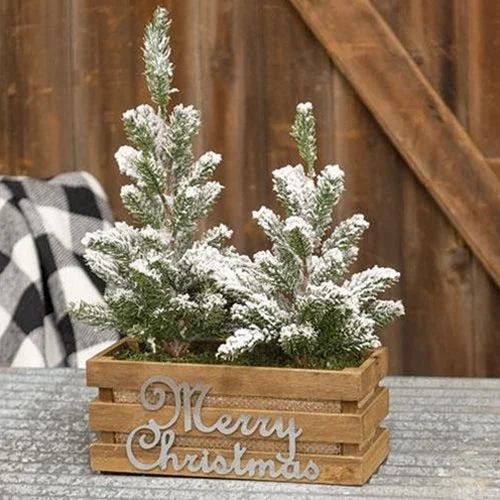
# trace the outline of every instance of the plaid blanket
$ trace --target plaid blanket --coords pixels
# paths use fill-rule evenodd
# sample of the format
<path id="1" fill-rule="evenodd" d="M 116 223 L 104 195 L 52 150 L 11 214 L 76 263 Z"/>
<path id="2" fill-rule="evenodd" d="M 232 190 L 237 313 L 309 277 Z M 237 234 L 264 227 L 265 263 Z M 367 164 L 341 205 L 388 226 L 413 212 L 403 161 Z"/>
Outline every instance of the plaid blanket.
<path id="1" fill-rule="evenodd" d="M 0 177 L 0 366 L 73 366 L 84 367 L 86 359 L 120 337 L 116 332 L 102 332 L 71 318 L 66 311 L 68 302 L 79 299 L 86 299 L 97 302 L 102 301 L 103 282 L 90 272 L 83 260 L 84 247 L 80 242 L 86 232 L 111 227 L 112 217 L 104 192 L 98 182 L 89 173 L 75 172 L 59 175 L 47 181 L 21 177 Z"/>

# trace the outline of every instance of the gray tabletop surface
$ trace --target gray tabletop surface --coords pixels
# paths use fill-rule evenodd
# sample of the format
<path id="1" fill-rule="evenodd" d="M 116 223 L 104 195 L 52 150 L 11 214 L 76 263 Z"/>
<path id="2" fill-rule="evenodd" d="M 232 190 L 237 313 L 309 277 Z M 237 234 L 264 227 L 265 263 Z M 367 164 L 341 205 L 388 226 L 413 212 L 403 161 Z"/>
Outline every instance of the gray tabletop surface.
<path id="1" fill-rule="evenodd" d="M 2 500 L 23 498 L 94 499 L 104 498 L 185 500 L 190 499 L 278 500 L 347 498 L 352 499 L 500 499 L 500 379 L 464 379 L 389 377 L 383 382 L 390 387 L 390 415 L 385 422 L 391 433 L 391 453 L 387 461 L 367 485 L 360 487 L 345 487 L 235 480 L 195 479 L 91 473 L 88 465 L 87 448 L 93 437 L 87 428 L 87 404 L 96 391 L 85 387 L 84 372 L 70 369 L 22 369 L 0 368 L 0 496 Z"/>

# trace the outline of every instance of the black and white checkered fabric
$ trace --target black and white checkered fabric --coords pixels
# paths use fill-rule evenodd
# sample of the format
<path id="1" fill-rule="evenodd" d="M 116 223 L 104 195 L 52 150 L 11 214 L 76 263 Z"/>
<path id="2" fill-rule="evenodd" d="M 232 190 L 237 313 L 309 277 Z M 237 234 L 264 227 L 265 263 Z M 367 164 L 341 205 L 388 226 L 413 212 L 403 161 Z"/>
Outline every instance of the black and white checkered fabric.
<path id="1" fill-rule="evenodd" d="M 75 172 L 59 175 L 47 181 L 23 177 L 0 177 L 0 366 L 73 366 L 84 367 L 86 359 L 118 339 L 117 332 L 102 332 L 71 318 L 66 311 L 69 302 L 79 299 L 101 302 L 104 288 L 103 282 L 90 272 L 83 260 L 84 248 L 81 241 L 85 233 L 111 227 L 112 217 L 104 192 L 98 182 L 88 173 Z"/>

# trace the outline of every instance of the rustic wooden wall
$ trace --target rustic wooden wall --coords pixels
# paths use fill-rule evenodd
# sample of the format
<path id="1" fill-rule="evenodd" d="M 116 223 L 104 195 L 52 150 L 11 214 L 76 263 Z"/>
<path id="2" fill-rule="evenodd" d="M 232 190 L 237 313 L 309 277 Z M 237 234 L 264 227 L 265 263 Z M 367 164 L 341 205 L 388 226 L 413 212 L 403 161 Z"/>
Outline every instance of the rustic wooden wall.
<path id="1" fill-rule="evenodd" d="M 227 187 L 212 220 L 223 220 L 235 229 L 234 243 L 242 251 L 252 252 L 265 246 L 263 237 L 250 219 L 251 210 L 272 202 L 270 172 L 275 168 L 298 160 L 288 133 L 296 102 L 309 99 L 316 107 L 319 130 L 320 162 L 339 162 L 346 172 L 348 190 L 339 207 L 338 219 L 359 211 L 364 212 L 373 225 L 362 246 L 359 266 L 388 265 L 403 271 L 403 280 L 394 293 L 404 299 L 407 317 L 384 332 L 384 340 L 391 350 L 392 373 L 428 375 L 500 376 L 500 291 L 407 165 L 288 0 L 28 0 L 0 0 L 0 173 L 46 177 L 62 171 L 86 169 L 102 180 L 117 214 L 123 216 L 118 196 L 120 183 L 112 153 L 124 142 L 120 119 L 122 111 L 146 100 L 140 52 L 141 33 L 157 2 L 170 8 L 174 23 L 172 40 L 176 70 L 175 85 L 182 90 L 178 99 L 202 108 L 204 127 L 196 149 L 212 149 L 225 155 L 219 178 Z M 375 7 L 487 158 L 490 166 L 500 177 L 500 70 L 497 61 L 500 38 L 500 3 L 495 0 L 371 0 Z"/>

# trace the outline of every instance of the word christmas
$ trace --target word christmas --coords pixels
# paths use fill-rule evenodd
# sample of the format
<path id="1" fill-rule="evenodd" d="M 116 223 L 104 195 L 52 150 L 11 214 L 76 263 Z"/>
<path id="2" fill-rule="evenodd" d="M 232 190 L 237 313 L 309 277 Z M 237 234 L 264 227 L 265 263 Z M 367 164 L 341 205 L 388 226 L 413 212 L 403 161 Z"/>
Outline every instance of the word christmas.
<path id="1" fill-rule="evenodd" d="M 283 417 L 278 417 L 274 421 L 265 416 L 255 417 L 243 414 L 236 417 L 226 414 L 221 414 L 212 425 L 204 422 L 202 414 L 203 403 L 210 390 L 209 386 L 197 384 L 192 387 L 186 383 L 177 383 L 169 377 L 158 376 L 149 378 L 142 386 L 140 396 L 141 405 L 148 411 L 156 411 L 164 407 L 167 393 L 172 393 L 174 398 L 174 410 L 168 421 L 162 425 L 153 419 L 135 429 L 129 434 L 126 445 L 126 453 L 131 464 L 138 470 L 148 471 L 158 467 L 163 470 L 169 467 L 176 472 L 186 469 L 192 473 L 215 473 L 221 475 L 254 476 L 290 479 L 307 479 L 313 481 L 318 478 L 320 472 L 316 463 L 310 459 L 303 469 L 300 463 L 295 457 L 297 439 L 302 433 L 302 429 L 295 426 L 295 419 L 291 417 L 285 425 Z M 225 436 L 230 436 L 238 432 L 244 436 L 258 435 L 264 438 L 272 437 L 289 440 L 287 453 L 278 452 L 273 459 L 244 459 L 247 449 L 238 442 L 234 445 L 231 457 L 219 455 L 206 449 L 200 450 L 199 454 L 186 454 L 181 458 L 171 450 L 175 443 L 176 433 L 171 429 L 180 419 L 185 433 L 194 429 L 200 433 L 209 434 L 217 432 Z M 151 463 L 143 463 L 136 454 L 140 455 L 133 446 L 135 441 L 143 451 L 158 448 L 158 459 Z M 154 402 L 150 403 L 148 393 L 153 393 Z"/>

